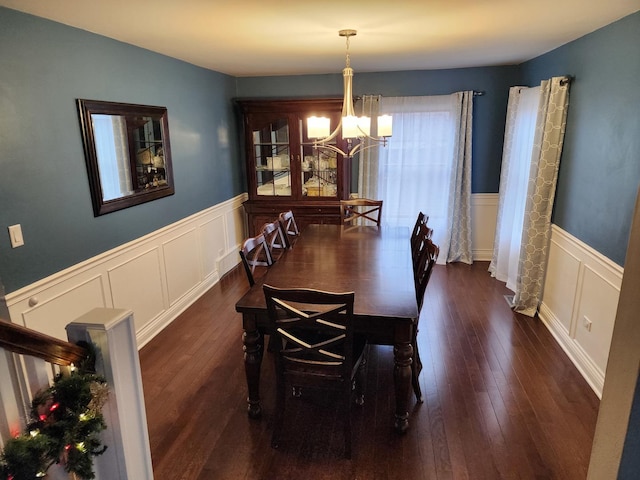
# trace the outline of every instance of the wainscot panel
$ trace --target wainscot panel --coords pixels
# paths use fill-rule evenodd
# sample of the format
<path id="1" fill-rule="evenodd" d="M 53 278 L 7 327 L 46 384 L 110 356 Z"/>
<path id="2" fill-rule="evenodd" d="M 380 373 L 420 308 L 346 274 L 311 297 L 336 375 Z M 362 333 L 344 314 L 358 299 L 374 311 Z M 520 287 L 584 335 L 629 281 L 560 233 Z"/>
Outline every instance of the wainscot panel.
<path id="1" fill-rule="evenodd" d="M 585 378 L 597 395 L 601 397 L 602 391 L 623 273 L 622 268 L 590 247 L 553 224 L 550 246 L 549 261 L 539 316 Z"/>
<path id="2" fill-rule="evenodd" d="M 224 257 L 226 248 L 225 247 L 227 236 L 227 232 L 225 220 L 225 216 L 221 215 L 199 224 L 199 229 L 200 233 L 199 237 L 200 243 L 199 248 L 201 253 L 203 272 L 203 278 L 208 278 L 219 270 L 218 263 L 218 259 Z M 224 231 L 224 236 L 219 233 Z M 239 239 L 243 235 L 238 235 Z"/>
<path id="3" fill-rule="evenodd" d="M 142 347 L 239 262 L 238 250 L 245 236 L 245 218 L 242 204 L 248 197 L 244 194 L 190 216 L 180 221 L 71 267 L 7 295 L 6 300 L 12 320 L 61 339 L 66 339 L 65 325 L 95 307 L 122 308 L 133 310 L 138 348 Z"/>
<path id="4" fill-rule="evenodd" d="M 472 194 L 471 199 L 471 215 L 472 237 L 472 253 L 474 261 L 490 261 L 492 257 L 497 216 L 499 194 Z"/>
<path id="5" fill-rule="evenodd" d="M 134 319 L 136 331 L 140 330 L 147 324 L 166 310 L 168 303 L 165 299 L 161 268 L 160 248 L 156 247 L 131 258 L 107 271 L 112 294 L 112 300 L 111 305 L 115 308 L 126 308 L 135 312 Z"/>
<path id="6" fill-rule="evenodd" d="M 31 296 L 28 302 L 29 308 L 21 312 L 22 324 L 29 328 L 66 341 L 65 323 L 54 321 L 59 318 L 74 319 L 95 306 L 105 307 L 106 302 L 104 280 L 99 274 L 95 273 L 90 276 L 80 276 L 65 289 L 56 289 L 52 288 L 48 295 L 42 294 Z M 14 321 L 18 317 L 14 316 L 9 306 L 11 317 Z"/>
<path id="7" fill-rule="evenodd" d="M 168 282 L 169 304 L 173 305 L 194 288 L 203 281 L 200 265 L 203 263 L 197 254 L 198 250 L 198 241 L 195 227 L 187 232 L 185 232 L 167 242 L 163 245 L 164 261 Z"/>

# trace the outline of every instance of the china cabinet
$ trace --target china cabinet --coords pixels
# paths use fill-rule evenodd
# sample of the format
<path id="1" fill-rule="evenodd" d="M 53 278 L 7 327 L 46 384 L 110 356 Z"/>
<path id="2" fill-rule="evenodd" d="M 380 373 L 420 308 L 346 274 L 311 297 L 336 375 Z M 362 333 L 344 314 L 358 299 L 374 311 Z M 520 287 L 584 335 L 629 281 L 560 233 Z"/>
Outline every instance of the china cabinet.
<path id="1" fill-rule="evenodd" d="M 340 213 L 339 200 L 349 198 L 351 175 L 351 160 L 326 148 L 314 148 L 313 141 L 308 138 L 306 120 L 310 116 L 322 116 L 331 118 L 331 129 L 339 123 L 343 99 L 335 99 L 269 100 L 239 100 L 237 104 L 242 115 L 244 134 L 244 153 L 246 160 L 247 183 L 249 199 L 243 204 L 248 217 L 249 235 L 255 235 L 263 224 L 273 220 L 281 211 L 292 210 L 300 229 L 311 223 L 340 223 Z M 333 144 L 344 150 L 346 142 L 338 135 Z"/>

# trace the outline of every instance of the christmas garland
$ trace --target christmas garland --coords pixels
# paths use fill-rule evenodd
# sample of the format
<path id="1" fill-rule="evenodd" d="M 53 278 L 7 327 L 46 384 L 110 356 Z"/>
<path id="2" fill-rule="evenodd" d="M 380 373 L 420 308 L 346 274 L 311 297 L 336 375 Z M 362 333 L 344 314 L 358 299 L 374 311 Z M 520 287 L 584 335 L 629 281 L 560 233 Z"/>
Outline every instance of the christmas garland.
<path id="1" fill-rule="evenodd" d="M 6 442 L 4 449 L 0 454 L 0 480 L 32 480 L 45 476 L 48 468 L 55 463 L 63 465 L 66 471 L 87 480 L 96 478 L 93 469 L 93 456 L 100 455 L 108 448 L 101 444 L 100 434 L 106 427 L 102 412 L 102 408 L 108 398 L 108 387 L 104 378 L 94 373 L 92 369 L 84 365 L 72 370 L 70 374 L 56 376 L 53 385 L 37 394 L 32 401 L 29 420 L 24 433 Z"/>

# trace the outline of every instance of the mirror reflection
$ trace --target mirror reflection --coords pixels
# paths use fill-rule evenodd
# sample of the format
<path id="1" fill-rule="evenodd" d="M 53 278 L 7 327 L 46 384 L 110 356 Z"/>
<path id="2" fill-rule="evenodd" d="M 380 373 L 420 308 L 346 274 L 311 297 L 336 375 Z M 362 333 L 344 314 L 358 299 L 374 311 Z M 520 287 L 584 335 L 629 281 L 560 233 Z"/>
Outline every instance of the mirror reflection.
<path id="1" fill-rule="evenodd" d="M 85 152 L 95 215 L 100 215 L 165 196 L 174 193 L 171 172 L 170 146 L 166 108 L 98 101 L 78 100 Z"/>

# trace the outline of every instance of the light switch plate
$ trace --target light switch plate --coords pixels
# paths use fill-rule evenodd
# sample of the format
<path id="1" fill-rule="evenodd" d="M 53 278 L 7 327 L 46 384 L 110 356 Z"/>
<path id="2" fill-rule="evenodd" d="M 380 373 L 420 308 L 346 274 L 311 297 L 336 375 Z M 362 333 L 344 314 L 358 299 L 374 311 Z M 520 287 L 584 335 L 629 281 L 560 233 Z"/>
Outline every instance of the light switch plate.
<path id="1" fill-rule="evenodd" d="M 13 225 L 8 227 L 10 238 L 12 248 L 20 247 L 24 245 L 24 239 L 22 234 L 21 225 L 17 224 L 18 225 Z"/>

